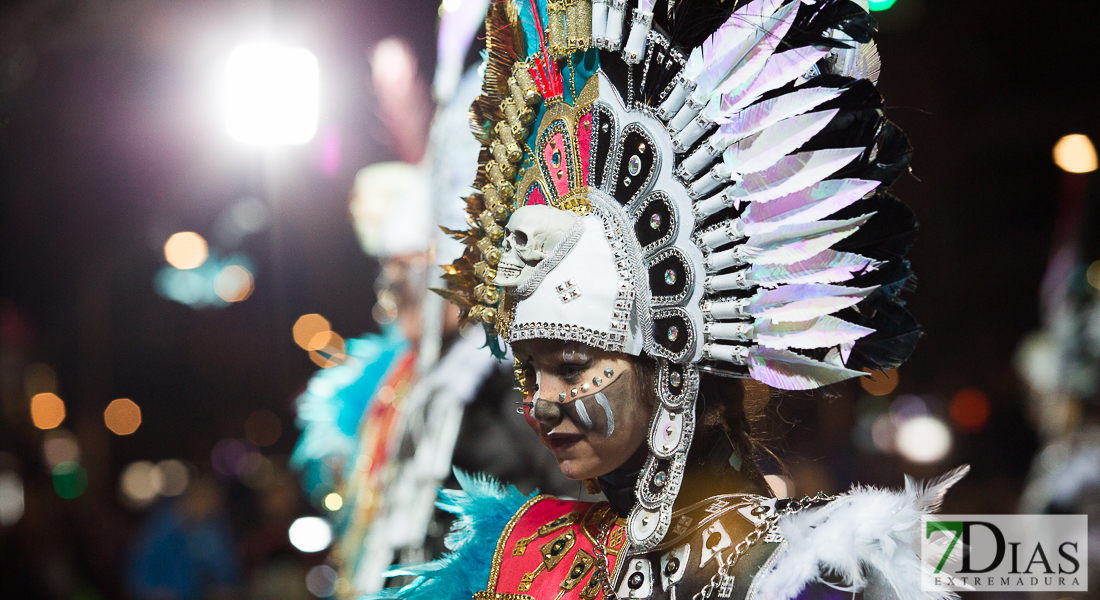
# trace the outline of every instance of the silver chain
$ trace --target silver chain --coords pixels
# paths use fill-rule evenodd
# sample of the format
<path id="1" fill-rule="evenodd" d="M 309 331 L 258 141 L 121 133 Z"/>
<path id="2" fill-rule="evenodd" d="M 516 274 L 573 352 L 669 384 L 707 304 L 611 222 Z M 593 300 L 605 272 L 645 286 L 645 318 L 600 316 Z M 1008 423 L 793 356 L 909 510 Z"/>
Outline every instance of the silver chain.
<path id="1" fill-rule="evenodd" d="M 819 492 L 813 497 L 806 496 L 798 500 L 791 500 L 784 508 L 761 520 L 751 532 L 740 542 L 735 546 L 733 556 L 725 562 L 719 561 L 719 567 L 717 571 L 700 591 L 693 595 L 692 600 L 705 600 L 711 596 L 715 587 L 720 585 L 723 580 L 728 576 L 728 572 L 748 549 L 783 516 L 800 511 L 807 507 L 813 502 L 827 502 L 838 496 L 826 496 L 823 492 Z M 760 498 L 754 503 L 757 507 L 761 505 Z"/>
<path id="2" fill-rule="evenodd" d="M 596 541 L 593 547 L 596 560 L 597 576 L 600 577 L 600 582 L 603 589 L 604 596 L 604 600 L 618 600 L 617 594 L 614 591 L 611 584 L 607 558 L 606 553 L 605 541 L 609 535 L 611 526 L 614 522 L 614 517 L 609 520 L 604 516 L 604 522 L 600 525 L 597 536 Z"/>
<path id="3" fill-rule="evenodd" d="M 720 586 L 723 579 L 728 576 L 728 572 L 752 545 L 762 537 L 782 517 L 805 509 L 812 503 L 827 502 L 837 498 L 837 495 L 826 495 L 821 491 L 814 496 L 807 496 L 796 500 L 792 499 L 784 508 L 761 520 L 749 534 L 734 547 L 734 553 L 728 561 L 720 561 L 718 570 L 701 590 L 692 596 L 692 600 L 705 600 L 711 596 L 715 587 Z M 597 574 L 600 578 L 605 600 L 619 600 L 612 587 L 604 542 L 608 536 L 614 519 L 603 521 L 599 529 L 594 549 L 596 561 Z M 759 507 L 763 498 L 758 496 L 753 506 Z"/>

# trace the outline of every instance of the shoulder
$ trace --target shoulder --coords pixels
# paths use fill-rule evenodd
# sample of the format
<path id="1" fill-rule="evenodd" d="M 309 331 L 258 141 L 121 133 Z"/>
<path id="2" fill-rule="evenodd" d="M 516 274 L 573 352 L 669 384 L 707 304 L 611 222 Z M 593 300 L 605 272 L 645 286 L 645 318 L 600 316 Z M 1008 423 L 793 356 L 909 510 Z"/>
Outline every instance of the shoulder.
<path id="1" fill-rule="evenodd" d="M 774 553 L 756 575 L 753 586 L 756 597 L 780 600 L 798 599 L 806 588 L 813 585 L 827 584 L 839 589 L 862 591 L 875 598 L 954 598 L 954 594 L 921 593 L 920 527 L 921 517 L 937 510 L 947 490 L 969 471 L 965 466 L 925 484 L 907 478 L 905 489 L 898 491 L 860 486 L 823 504 L 789 514 L 778 519 L 776 530 L 782 540 Z"/>
<path id="2" fill-rule="evenodd" d="M 498 545 L 498 539 L 507 534 L 530 508 L 539 504 L 548 497 L 522 494 L 512 486 L 505 486 L 490 477 L 465 474 L 455 470 L 462 490 L 441 490 L 440 508 L 456 515 L 456 519 L 445 541 L 448 553 L 438 560 L 418 565 L 406 565 L 389 572 L 386 576 L 411 575 L 417 577 L 413 582 L 403 588 L 386 588 L 372 598 L 378 599 L 409 600 L 469 600 L 476 593 L 485 589 Z"/>

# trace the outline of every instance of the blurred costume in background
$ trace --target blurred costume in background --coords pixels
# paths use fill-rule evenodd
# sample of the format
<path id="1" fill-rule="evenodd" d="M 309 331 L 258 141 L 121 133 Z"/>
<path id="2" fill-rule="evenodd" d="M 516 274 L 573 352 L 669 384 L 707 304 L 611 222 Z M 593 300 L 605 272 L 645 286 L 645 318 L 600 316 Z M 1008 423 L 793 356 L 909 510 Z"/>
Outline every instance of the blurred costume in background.
<path id="1" fill-rule="evenodd" d="M 164 600 L 210 600 L 238 598 L 241 591 L 241 576 L 238 556 L 228 521 L 223 513 L 223 496 L 216 483 L 210 479 L 200 479 L 191 485 L 182 497 L 163 502 L 148 515 L 134 543 L 128 563 L 126 576 L 129 590 L 134 598 Z"/>
<path id="2" fill-rule="evenodd" d="M 453 317 L 447 322 L 445 301 L 428 289 L 444 285 L 433 262 L 460 257 L 463 246 L 442 233 L 437 225 L 462 226 L 465 221 L 459 204 L 476 172 L 480 146 L 468 128 L 467 109 L 482 87 L 478 68 L 462 71 L 462 60 L 482 20 L 488 2 L 466 2 L 460 11 L 444 11 L 440 29 L 440 58 L 434 92 L 441 105 L 431 126 L 426 157 L 419 166 L 401 162 L 375 164 L 359 171 L 352 191 L 350 210 L 363 249 L 381 262 L 374 315 L 384 332 L 347 341 L 345 359 L 315 375 L 298 401 L 298 421 L 303 433 L 292 459 L 314 504 L 322 507 L 327 494 L 339 493 L 344 507 L 334 514 L 340 534 L 331 558 L 341 572 L 336 594 L 350 598 L 380 590 L 386 582 L 382 574 L 396 562 L 420 562 L 439 554 L 446 528 L 435 521 L 450 516 L 435 509 L 438 491 L 452 476 L 452 466 L 491 474 L 528 490 L 537 488 L 576 493 L 576 485 L 562 478 L 552 458 L 541 455 L 539 442 L 514 417 L 521 396 L 511 388 L 511 365 L 482 350 L 484 337 L 461 334 Z"/>
<path id="3" fill-rule="evenodd" d="M 597 503 L 522 494 L 484 478 L 464 478 L 464 492 L 446 491 L 446 506 L 459 516 L 443 560 L 396 571 L 419 579 L 385 596 L 405 599 L 748 598 L 776 600 L 861 594 L 871 598 L 921 597 L 919 545 L 921 516 L 936 509 L 947 489 L 967 472 L 964 467 L 924 486 L 911 480 L 901 492 L 856 487 L 847 494 L 789 499 L 771 497 L 753 456 L 740 378 L 785 390 L 810 390 L 902 364 L 921 334 L 899 297 L 913 277 L 904 255 L 917 235 L 914 214 L 885 190 L 907 169 L 911 148 L 900 130 L 884 118 L 875 86 L 880 62 L 871 36 L 877 26 L 864 5 L 844 0 L 756 0 L 749 2 L 582 0 L 504 0 L 489 7 L 484 85 L 471 110 L 472 127 L 482 146 L 474 193 L 465 200 L 471 226 L 452 233 L 467 245 L 463 257 L 446 267 L 447 295 L 467 321 L 482 323 L 492 342 L 558 341 L 566 354 L 586 354 L 592 348 L 652 365 L 654 408 L 636 398 L 630 411 L 653 411 L 640 470 L 622 466 L 587 482 L 608 499 Z M 515 376 L 526 397 L 524 415 L 537 430 L 546 413 L 574 422 L 580 431 L 611 439 L 622 416 L 612 409 L 623 374 L 607 369 L 566 391 L 545 394 L 533 359 L 516 355 Z M 950 591 L 922 596 L 947 599 Z"/>
<path id="4" fill-rule="evenodd" d="M 1054 231 L 1052 252 L 1040 290 L 1040 315 L 1042 328 L 1025 336 L 1016 351 L 1016 368 L 1028 391 L 1031 417 L 1040 435 L 1042 446 L 1032 462 L 1027 484 L 1020 498 L 1019 512 L 1025 514 L 1085 514 L 1089 516 L 1089 540 L 1100 540 L 1100 287 L 1099 240 L 1094 236 L 1100 205 L 1089 201 L 1087 174 L 1064 173 L 1063 189 Z M 1089 577 L 1100 577 L 1100 544 L 1089 543 Z M 1068 597 L 1084 597 L 1088 595 L 1067 593 Z"/>

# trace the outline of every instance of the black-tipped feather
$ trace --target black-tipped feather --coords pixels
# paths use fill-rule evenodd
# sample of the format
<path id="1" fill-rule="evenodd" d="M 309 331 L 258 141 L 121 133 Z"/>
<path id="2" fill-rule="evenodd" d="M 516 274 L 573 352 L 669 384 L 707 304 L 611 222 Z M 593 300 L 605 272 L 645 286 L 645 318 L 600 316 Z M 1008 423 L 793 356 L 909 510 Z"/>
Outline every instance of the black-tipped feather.
<path id="1" fill-rule="evenodd" d="M 861 339 L 856 343 L 846 364 L 847 368 L 856 369 L 868 368 L 875 371 L 896 368 L 906 361 L 913 352 L 922 333 L 915 319 L 906 309 L 892 301 L 877 302 L 871 307 L 863 306 L 869 302 L 865 301 L 853 309 L 846 309 L 836 315 L 855 324 L 876 329 L 875 332 Z"/>
<path id="2" fill-rule="evenodd" d="M 852 235 L 835 245 L 835 250 L 855 253 L 879 260 L 888 260 L 901 257 L 910 249 L 916 238 L 918 229 L 916 217 L 912 210 L 906 205 L 885 192 L 878 192 L 869 198 L 859 201 L 835 214 L 832 218 L 836 219 L 851 218 L 862 214 L 875 213 L 868 222 Z"/>

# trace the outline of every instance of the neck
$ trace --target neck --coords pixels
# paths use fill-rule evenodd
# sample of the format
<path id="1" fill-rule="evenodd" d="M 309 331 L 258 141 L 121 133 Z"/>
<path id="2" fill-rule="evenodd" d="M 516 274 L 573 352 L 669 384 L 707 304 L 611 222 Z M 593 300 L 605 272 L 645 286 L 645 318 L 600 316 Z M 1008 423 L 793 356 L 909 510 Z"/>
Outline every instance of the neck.
<path id="1" fill-rule="evenodd" d="M 725 494 L 749 494 L 772 496 L 772 492 L 747 473 L 752 467 L 744 457 L 733 458 L 733 447 L 723 435 L 709 450 L 690 454 L 683 479 L 674 506 L 674 510 L 688 506 L 714 496 Z M 642 469 L 631 462 L 599 478 L 600 485 L 611 507 L 625 518 L 635 503 L 635 483 Z"/>

